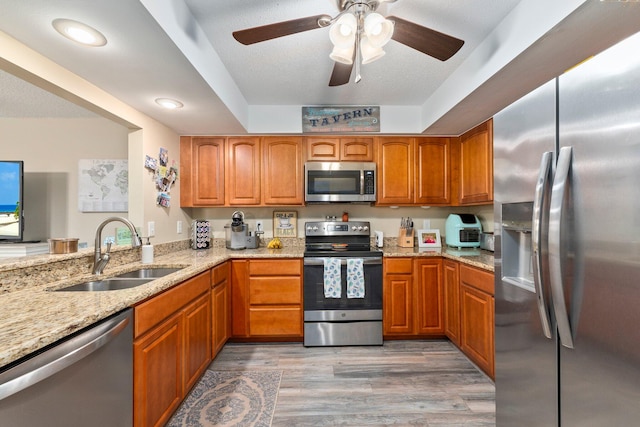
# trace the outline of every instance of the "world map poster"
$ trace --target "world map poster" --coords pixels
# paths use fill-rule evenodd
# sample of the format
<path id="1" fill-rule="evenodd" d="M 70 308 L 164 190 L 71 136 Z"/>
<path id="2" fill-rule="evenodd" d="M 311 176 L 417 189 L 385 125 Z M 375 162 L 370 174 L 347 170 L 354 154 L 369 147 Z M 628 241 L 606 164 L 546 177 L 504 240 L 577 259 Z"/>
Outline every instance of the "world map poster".
<path id="1" fill-rule="evenodd" d="M 120 159 L 80 159 L 79 164 L 78 189 L 78 209 L 82 212 L 128 212 L 128 161 Z"/>

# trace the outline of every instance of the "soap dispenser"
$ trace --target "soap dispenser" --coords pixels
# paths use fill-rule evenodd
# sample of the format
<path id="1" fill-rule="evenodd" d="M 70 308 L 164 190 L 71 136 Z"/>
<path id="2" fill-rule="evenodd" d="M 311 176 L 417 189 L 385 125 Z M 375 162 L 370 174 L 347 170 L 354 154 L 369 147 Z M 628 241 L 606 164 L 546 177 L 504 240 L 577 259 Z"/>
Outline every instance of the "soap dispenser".
<path id="1" fill-rule="evenodd" d="M 142 257 L 141 262 L 144 264 L 149 264 L 153 263 L 154 259 L 154 250 L 153 245 L 150 244 L 150 237 L 142 237 L 142 239 L 147 239 L 147 243 L 142 246 Z"/>

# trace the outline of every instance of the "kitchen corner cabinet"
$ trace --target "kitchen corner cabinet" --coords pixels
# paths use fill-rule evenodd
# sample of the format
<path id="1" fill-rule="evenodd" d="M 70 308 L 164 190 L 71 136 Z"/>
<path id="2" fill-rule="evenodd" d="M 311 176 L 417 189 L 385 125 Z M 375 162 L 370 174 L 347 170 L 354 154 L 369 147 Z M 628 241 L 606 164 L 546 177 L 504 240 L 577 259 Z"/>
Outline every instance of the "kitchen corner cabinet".
<path id="1" fill-rule="evenodd" d="M 459 291 L 460 287 L 459 278 L 459 262 L 446 259 L 443 262 L 443 281 L 444 303 L 445 334 L 456 346 L 460 347 L 460 300 Z"/>
<path id="2" fill-rule="evenodd" d="M 164 425 L 205 370 L 211 359 L 211 339 L 210 272 L 206 272 L 184 282 L 134 307 L 134 426 L 159 426 Z"/>
<path id="3" fill-rule="evenodd" d="M 264 205 L 304 205 L 304 192 L 302 153 L 302 137 L 281 137 L 275 136 L 262 138 L 263 155 L 262 160 L 262 185 L 263 195 L 262 199 Z"/>
<path id="4" fill-rule="evenodd" d="M 199 137 L 181 136 L 180 141 L 180 206 L 185 207 L 210 206 L 223 206 L 225 202 L 225 137 Z"/>
<path id="5" fill-rule="evenodd" d="M 222 348 L 230 336 L 230 317 L 231 309 L 230 305 L 229 262 L 226 262 L 213 268 L 211 273 L 212 277 L 211 305 L 212 311 L 212 353 L 211 357 L 213 360 Z"/>
<path id="6" fill-rule="evenodd" d="M 495 349 L 494 338 L 494 275 L 486 271 L 460 264 L 460 304 L 461 322 L 460 349 L 483 370 L 489 377 L 494 378 L 494 353 Z"/>
<path id="7" fill-rule="evenodd" d="M 326 136 L 321 137 L 306 137 L 306 145 L 307 161 L 345 161 L 368 162 L 374 161 L 374 139 L 365 137 L 355 137 L 345 138 Z"/>
<path id="8" fill-rule="evenodd" d="M 261 159 L 260 142 L 259 137 L 229 137 L 227 141 L 226 168 L 225 183 L 226 203 L 231 206 L 237 205 L 246 206 L 255 206 L 261 203 L 260 197 L 261 193 L 260 178 L 261 180 Z"/>
<path id="9" fill-rule="evenodd" d="M 385 336 L 409 336 L 444 335 L 442 287 L 442 262 L 440 258 L 434 259 L 386 258 L 384 262 L 383 297 L 383 331 Z"/>
<path id="10" fill-rule="evenodd" d="M 456 205 L 474 205 L 491 203 L 493 199 L 493 121 L 490 119 L 465 133 L 457 138 L 456 153 L 455 157 L 456 161 L 454 181 L 458 190 Z"/>
<path id="11" fill-rule="evenodd" d="M 266 339 L 301 340 L 303 335 L 302 276 L 302 259 L 278 260 L 253 259 L 249 260 L 232 260 L 232 337 L 242 339 Z"/>

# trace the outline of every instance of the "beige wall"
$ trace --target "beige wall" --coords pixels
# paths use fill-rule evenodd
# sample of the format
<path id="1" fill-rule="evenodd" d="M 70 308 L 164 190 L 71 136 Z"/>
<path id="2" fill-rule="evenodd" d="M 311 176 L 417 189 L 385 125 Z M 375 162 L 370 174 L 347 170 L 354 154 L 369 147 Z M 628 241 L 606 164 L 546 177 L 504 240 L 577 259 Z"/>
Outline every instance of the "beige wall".
<path id="1" fill-rule="evenodd" d="M 100 115 L 124 128 L 128 135 L 124 154 L 129 159 L 129 211 L 127 216 L 136 226 L 141 225 L 145 236 L 149 221 L 155 222 L 156 238 L 152 239 L 152 243 L 159 243 L 187 238 L 186 231 L 179 235 L 175 232 L 177 220 L 188 222 L 188 218 L 179 207 L 179 184 L 172 189 L 173 207 L 167 208 L 157 206 L 155 202 L 157 193 L 150 174 L 144 167 L 144 158 L 146 154 L 157 156 L 160 147 L 167 148 L 170 156 L 178 160 L 179 146 L 179 136 L 172 130 L 118 100 L 106 92 L 84 80 L 15 40 L 4 33 L 0 32 L 0 68 L 44 89 Z M 101 148 L 90 141 L 85 142 L 90 146 L 82 153 L 89 158 L 100 158 L 104 153 Z M 81 224 L 83 236 L 86 228 L 90 227 L 90 234 L 94 232 L 98 222 L 87 219 L 90 224 Z M 60 152 L 72 148 L 62 144 Z M 72 174 L 77 168 L 77 164 L 67 171 Z M 123 147 L 118 141 L 118 155 Z M 4 149 L 6 141 L 0 141 Z M 29 144 L 38 142 L 24 142 Z"/>
<path id="2" fill-rule="evenodd" d="M 245 215 L 245 221 L 249 226 L 250 231 L 255 230 L 256 220 L 262 220 L 264 224 L 265 238 L 273 237 L 273 211 L 291 210 L 298 212 L 298 237 L 304 237 L 304 222 L 324 220 L 327 215 L 335 215 L 340 221 L 343 211 L 348 212 L 350 220 L 359 221 L 369 221 L 373 230 L 382 231 L 386 237 L 397 237 L 402 217 L 411 217 L 414 221 L 414 227 L 420 230 L 423 226 L 423 220 L 429 219 L 431 228 L 440 230 L 444 243 L 445 222 L 449 213 L 474 213 L 479 217 L 484 231 L 493 232 L 494 226 L 493 205 L 455 208 L 456 207 L 433 207 L 426 209 L 419 207 L 402 207 L 395 209 L 387 207 L 374 207 L 366 205 L 353 205 L 331 204 L 327 205 L 310 205 L 305 207 L 261 208 L 193 208 L 186 209 L 193 218 L 211 220 L 215 238 L 225 238 L 224 225 L 230 223 L 233 212 L 240 209 Z"/>
<path id="3" fill-rule="evenodd" d="M 101 118 L 67 119 L 15 119 L 5 118 L 0 120 L 0 152 L 2 158 L 24 160 L 26 182 L 25 197 L 29 200 L 29 192 L 35 193 L 40 192 L 41 188 L 29 188 L 28 185 L 36 182 L 28 180 L 30 175 L 41 175 L 51 182 L 47 187 L 45 200 L 37 200 L 25 205 L 25 209 L 31 209 L 35 206 L 43 210 L 43 219 L 49 223 L 49 234 L 37 238 L 64 237 L 76 237 L 92 246 L 95 228 L 101 221 L 110 216 L 127 216 L 127 213 L 83 213 L 78 210 L 78 159 L 127 159 L 128 129 L 111 121 Z M 34 225 L 27 222 L 27 232 Z"/>

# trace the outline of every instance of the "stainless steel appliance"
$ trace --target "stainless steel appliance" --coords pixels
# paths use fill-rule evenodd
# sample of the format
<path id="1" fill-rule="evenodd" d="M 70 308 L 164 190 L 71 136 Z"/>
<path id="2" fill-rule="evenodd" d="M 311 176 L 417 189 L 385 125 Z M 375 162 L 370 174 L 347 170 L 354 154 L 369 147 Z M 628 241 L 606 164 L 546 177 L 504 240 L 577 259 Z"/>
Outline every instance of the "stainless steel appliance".
<path id="1" fill-rule="evenodd" d="M 638 238 L 640 203 L 640 57 L 639 33 L 544 85 L 494 116 L 495 224 L 496 417 L 498 426 L 573 426 L 636 425 L 640 416 L 640 309 L 640 242 Z"/>
<path id="2" fill-rule="evenodd" d="M 226 248 L 229 249 L 236 250 L 245 249 L 247 246 L 248 226 L 244 222 L 244 213 L 240 211 L 235 211 L 232 215 L 232 223 L 225 225 L 225 240 Z"/>
<path id="3" fill-rule="evenodd" d="M 376 201 L 376 164 L 372 162 L 306 162 L 305 167 L 305 202 L 358 202 L 367 203 Z"/>
<path id="4" fill-rule="evenodd" d="M 478 218 L 472 214 L 450 214 L 445 221 L 445 241 L 448 246 L 460 248 L 480 247 L 480 237 L 482 233 L 482 227 Z"/>
<path id="5" fill-rule="evenodd" d="M 0 373 L 0 425 L 16 427 L 50 426 L 54 427 L 117 426 L 131 426 L 133 421 L 133 356 L 132 309 L 128 309 L 49 347 L 34 356 L 10 366 Z"/>
<path id="6" fill-rule="evenodd" d="M 305 223 L 304 277 L 303 281 L 304 303 L 304 346 L 380 345 L 383 343 L 382 322 L 382 252 L 370 247 L 370 222 L 351 221 L 347 222 L 322 221 Z M 327 286 L 325 272 L 331 263 L 336 267 L 337 279 L 339 283 L 339 296 L 333 295 L 326 296 Z M 363 278 L 360 284 L 362 293 L 358 295 L 350 294 L 350 287 L 355 286 L 350 281 L 354 274 Z"/>

